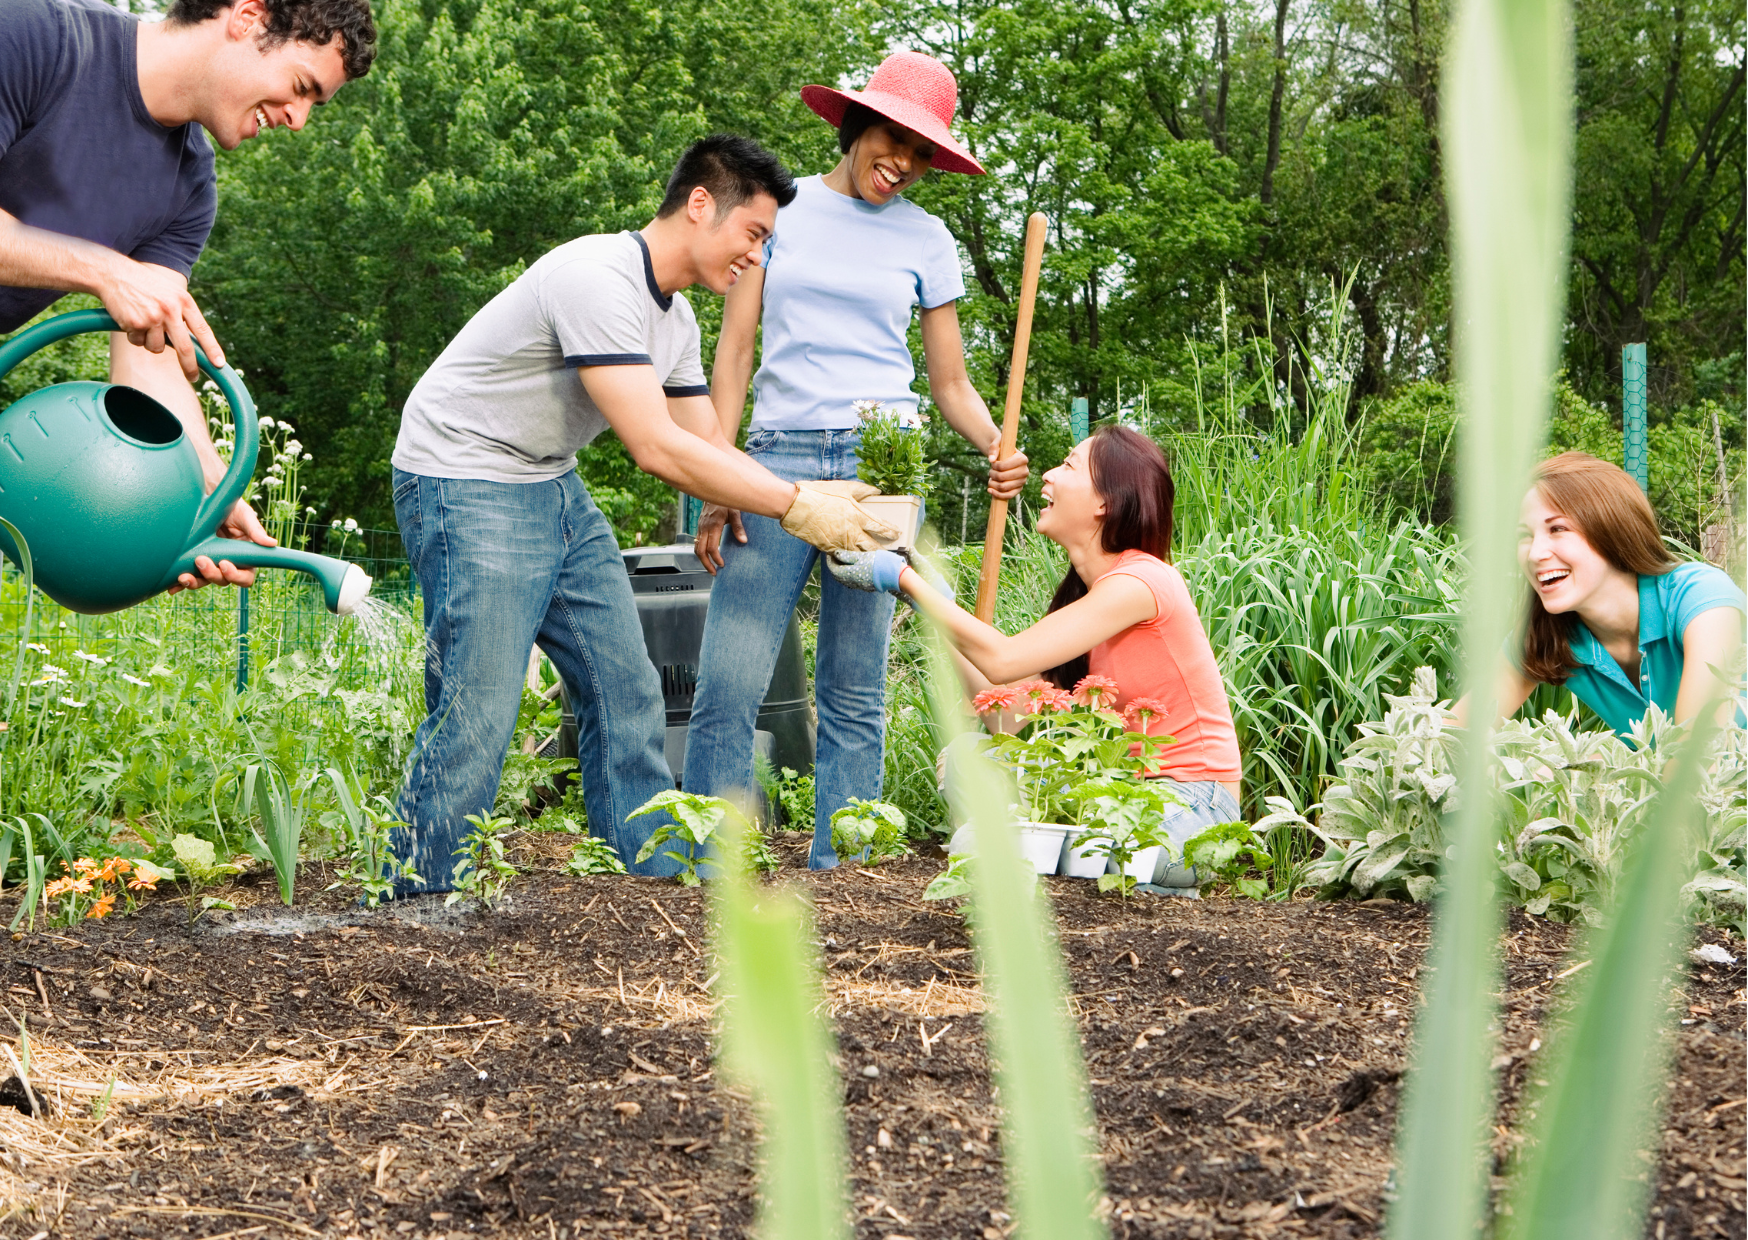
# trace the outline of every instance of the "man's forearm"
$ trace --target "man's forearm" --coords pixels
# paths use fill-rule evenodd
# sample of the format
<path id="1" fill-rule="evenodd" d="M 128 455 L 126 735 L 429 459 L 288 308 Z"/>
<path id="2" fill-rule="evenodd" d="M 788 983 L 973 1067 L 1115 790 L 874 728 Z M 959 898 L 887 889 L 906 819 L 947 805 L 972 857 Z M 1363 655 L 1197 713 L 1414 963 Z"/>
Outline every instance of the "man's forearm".
<path id="1" fill-rule="evenodd" d="M 0 284 L 14 287 L 100 294 L 110 266 L 118 256 L 115 252 L 97 244 L 24 224 L 8 213 L 0 211 Z"/>
<path id="2" fill-rule="evenodd" d="M 697 436 L 675 428 L 675 434 L 641 447 L 632 454 L 639 468 L 678 488 L 685 493 L 714 504 L 779 519 L 787 513 L 795 498 L 796 485 L 779 479 L 737 450 L 716 448 Z"/>

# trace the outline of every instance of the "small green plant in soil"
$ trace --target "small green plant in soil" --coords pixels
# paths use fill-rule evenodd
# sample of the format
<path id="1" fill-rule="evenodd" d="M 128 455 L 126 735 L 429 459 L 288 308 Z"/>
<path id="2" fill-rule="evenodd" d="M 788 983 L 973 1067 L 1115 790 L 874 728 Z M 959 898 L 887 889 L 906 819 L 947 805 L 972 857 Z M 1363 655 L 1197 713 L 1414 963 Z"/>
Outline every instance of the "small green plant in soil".
<path id="1" fill-rule="evenodd" d="M 350 782 L 338 769 L 330 768 L 325 772 L 335 792 L 338 809 L 323 813 L 319 819 L 337 842 L 336 881 L 327 889 L 350 885 L 359 888 L 365 906 L 373 908 L 392 894 L 396 880 L 419 880 L 410 861 L 396 858 L 390 842 L 394 831 L 406 825 L 397 818 L 393 803 L 382 793 L 370 798 L 352 787 Z"/>
<path id="2" fill-rule="evenodd" d="M 579 876 L 603 874 L 625 874 L 627 870 L 617 853 L 605 840 L 592 836 L 588 836 L 573 847 L 571 856 L 564 866 L 568 873 Z"/>
<path id="3" fill-rule="evenodd" d="M 731 803 L 720 797 L 698 795 L 675 789 L 659 793 L 627 817 L 636 817 L 651 813 L 668 812 L 672 820 L 659 826 L 642 847 L 636 859 L 640 863 L 656 855 L 657 850 L 670 841 L 679 841 L 684 850 L 666 849 L 662 854 L 678 861 L 682 867 L 676 877 L 681 885 L 696 886 L 700 883 L 699 866 L 715 863 L 705 850 L 728 816 L 733 815 L 742 830 L 746 828 L 744 817 Z"/>
<path id="4" fill-rule="evenodd" d="M 811 830 L 814 819 L 815 803 L 814 777 L 810 774 L 804 775 L 787 766 L 775 770 L 767 758 L 760 754 L 755 756 L 755 774 L 770 805 L 780 813 L 780 819 L 790 830 Z"/>
<path id="5" fill-rule="evenodd" d="M 1139 852 L 1162 844 L 1170 846 L 1162 828 L 1166 803 L 1181 804 L 1178 798 L 1147 782 L 1120 779 L 1090 781 L 1077 787 L 1074 794 L 1079 801 L 1081 829 L 1072 846 L 1084 857 L 1103 856 L 1117 868 L 1115 873 L 1104 873 L 1096 879 L 1100 894 L 1115 890 L 1124 899 L 1132 892 L 1137 880 L 1123 870 Z"/>
<path id="6" fill-rule="evenodd" d="M 1252 869 L 1268 872 L 1275 862 L 1264 843 L 1247 823 L 1236 821 L 1213 825 L 1184 844 L 1184 863 L 1195 868 L 1198 885 L 1205 889 L 1217 883 L 1224 883 L 1248 898 L 1263 900 L 1269 893 L 1269 879 L 1249 876 Z"/>
<path id="7" fill-rule="evenodd" d="M 781 860 L 770 844 L 770 836 L 757 824 L 750 824 L 741 841 L 741 857 L 744 868 L 754 872 L 772 873 L 781 868 Z"/>
<path id="8" fill-rule="evenodd" d="M 514 819 L 488 814 L 468 815 L 465 819 L 475 827 L 464 839 L 456 854 L 459 858 L 453 873 L 454 889 L 445 900 L 446 906 L 467 898 L 478 899 L 489 907 L 497 902 L 519 871 L 506 857 L 506 836 L 515 826 Z"/>
<path id="9" fill-rule="evenodd" d="M 309 794 L 315 778 L 300 776 L 296 783 L 286 779 L 272 763 L 260 762 L 246 766 L 242 787 L 242 806 L 254 808 L 260 819 L 261 829 L 255 832 L 256 855 L 270 861 L 275 872 L 283 902 L 288 906 L 292 905 L 302 837 L 311 798 Z"/>
<path id="10" fill-rule="evenodd" d="M 925 436 L 920 413 L 915 426 L 906 427 L 897 412 L 885 409 L 880 401 L 854 401 L 861 432 L 858 454 L 858 479 L 875 487 L 884 495 L 924 495 L 927 489 L 928 465 L 924 453 Z"/>
<path id="11" fill-rule="evenodd" d="M 968 853 L 950 855 L 947 866 L 925 888 L 923 899 L 927 901 L 937 901 L 967 897 L 972 891 L 970 869 L 974 862 L 974 856 Z"/>
<path id="12" fill-rule="evenodd" d="M 843 857 L 859 857 L 863 865 L 874 866 L 885 860 L 911 855 L 906 841 L 907 821 L 902 811 L 887 803 L 852 797 L 845 806 L 834 812 L 831 821 L 832 846 Z"/>
<path id="13" fill-rule="evenodd" d="M 213 843 L 193 834 L 181 833 L 172 838 L 171 849 L 188 880 L 185 900 L 191 925 L 205 912 L 211 909 L 234 909 L 234 904 L 221 898 L 201 894 L 205 889 L 240 872 L 240 865 L 219 862 Z"/>

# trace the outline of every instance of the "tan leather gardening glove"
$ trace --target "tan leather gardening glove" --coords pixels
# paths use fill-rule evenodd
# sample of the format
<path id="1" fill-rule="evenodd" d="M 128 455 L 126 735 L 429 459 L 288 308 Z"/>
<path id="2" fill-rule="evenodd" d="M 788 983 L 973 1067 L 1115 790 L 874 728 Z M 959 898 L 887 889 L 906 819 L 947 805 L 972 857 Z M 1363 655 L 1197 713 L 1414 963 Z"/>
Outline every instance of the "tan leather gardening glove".
<path id="1" fill-rule="evenodd" d="M 844 497 L 854 501 L 859 501 L 880 494 L 878 488 L 859 480 L 812 480 L 795 483 L 801 488 Z"/>
<path id="2" fill-rule="evenodd" d="M 866 484 L 854 481 L 834 482 L 798 482 L 796 498 L 781 520 L 781 527 L 788 533 L 824 551 L 862 551 L 878 549 L 898 536 L 898 532 L 862 509 L 853 498 L 853 488 L 861 488 L 863 496 L 878 493 Z"/>

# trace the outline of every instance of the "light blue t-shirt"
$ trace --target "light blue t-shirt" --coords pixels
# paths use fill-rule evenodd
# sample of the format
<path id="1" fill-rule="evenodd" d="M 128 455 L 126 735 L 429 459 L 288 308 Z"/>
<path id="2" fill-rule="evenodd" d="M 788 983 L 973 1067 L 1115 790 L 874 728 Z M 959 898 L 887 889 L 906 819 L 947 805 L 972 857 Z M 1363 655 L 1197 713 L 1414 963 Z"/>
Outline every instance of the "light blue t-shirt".
<path id="1" fill-rule="evenodd" d="M 779 211 L 775 235 L 766 250 L 762 313 L 762 363 L 753 380 L 753 428 L 773 430 L 846 429 L 858 424 L 854 401 L 875 399 L 902 416 L 916 412 L 917 399 L 910 386 L 916 374 L 906 335 L 914 308 L 933 309 L 965 295 L 957 247 L 944 223 L 898 196 L 881 208 L 836 192 L 815 175 L 798 181 L 796 199 Z"/>
<path id="2" fill-rule="evenodd" d="M 1618 734 L 1625 738 L 1653 702 L 1673 717 L 1684 664 L 1684 633 L 1698 615 L 1722 606 L 1748 614 L 1743 592 L 1726 573 L 1709 564 L 1688 561 L 1658 576 L 1639 575 L 1639 682 L 1635 687 L 1615 659 L 1580 620 L 1574 624 L 1570 642 L 1571 653 L 1580 666 L 1563 683 L 1582 701 L 1591 708 Z"/>

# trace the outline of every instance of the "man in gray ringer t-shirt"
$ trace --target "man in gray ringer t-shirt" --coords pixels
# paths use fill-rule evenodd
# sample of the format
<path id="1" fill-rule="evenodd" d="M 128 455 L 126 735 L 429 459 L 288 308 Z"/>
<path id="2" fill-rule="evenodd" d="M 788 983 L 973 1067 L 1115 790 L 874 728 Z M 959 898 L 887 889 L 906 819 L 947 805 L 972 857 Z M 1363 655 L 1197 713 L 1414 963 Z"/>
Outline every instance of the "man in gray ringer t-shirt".
<path id="1" fill-rule="evenodd" d="M 397 854 L 418 872 L 397 894 L 453 889 L 454 852 L 469 829 L 465 819 L 492 806 L 519 708 L 528 651 L 537 642 L 563 677 L 578 719 L 580 773 L 590 825 L 637 873 L 672 874 L 678 865 L 662 856 L 635 866 L 635 855 L 660 820 L 648 815 L 627 823 L 626 814 L 674 783 L 663 752 L 665 713 L 660 681 L 648 658 L 619 547 L 575 470 L 577 451 L 611 426 L 641 468 L 698 498 L 781 519 L 784 529 L 824 550 L 873 548 L 893 533 L 855 503 L 856 484 L 783 482 L 736 450 L 724 437 L 704 383 L 696 320 L 680 289 L 698 283 L 720 294 L 760 260 L 780 207 L 795 196 L 794 181 L 773 156 L 748 139 L 716 134 L 690 147 L 677 166 L 656 219 L 638 232 L 580 237 L 549 252 L 474 316 L 421 378 L 407 401 L 392 462 L 396 516 L 424 601 L 427 717 L 416 732 L 414 757 L 398 805 Z"/>

